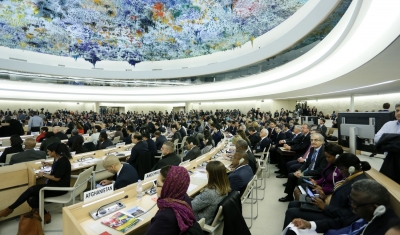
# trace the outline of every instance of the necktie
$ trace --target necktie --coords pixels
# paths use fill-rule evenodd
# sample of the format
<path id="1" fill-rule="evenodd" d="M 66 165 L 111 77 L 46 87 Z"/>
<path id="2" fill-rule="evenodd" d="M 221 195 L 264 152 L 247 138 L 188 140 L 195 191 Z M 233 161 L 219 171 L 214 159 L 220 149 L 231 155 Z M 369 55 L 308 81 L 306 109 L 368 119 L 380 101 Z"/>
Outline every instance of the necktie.
<path id="1" fill-rule="evenodd" d="M 302 157 L 304 159 L 306 159 L 307 158 L 309 153 L 312 146 L 310 145 L 306 152 Z"/>
<path id="2" fill-rule="evenodd" d="M 310 164 L 308 168 L 308 170 L 312 170 L 314 169 L 316 157 L 318 153 L 318 151 L 314 151 L 313 155 L 312 155 Z"/>
<path id="3" fill-rule="evenodd" d="M 298 136 L 296 135 L 294 135 L 292 139 L 293 140 Z"/>

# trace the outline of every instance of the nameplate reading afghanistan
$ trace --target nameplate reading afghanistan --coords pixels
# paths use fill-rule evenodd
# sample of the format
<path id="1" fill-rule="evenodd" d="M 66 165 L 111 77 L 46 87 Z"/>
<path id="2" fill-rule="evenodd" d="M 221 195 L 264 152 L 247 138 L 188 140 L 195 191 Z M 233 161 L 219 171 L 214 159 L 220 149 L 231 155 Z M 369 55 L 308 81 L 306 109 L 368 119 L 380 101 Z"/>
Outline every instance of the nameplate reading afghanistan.
<path id="1" fill-rule="evenodd" d="M 95 189 L 84 193 L 84 203 L 99 199 L 109 195 L 112 195 L 114 190 L 114 185 L 112 184 L 108 185 L 107 185 L 101 188 Z"/>

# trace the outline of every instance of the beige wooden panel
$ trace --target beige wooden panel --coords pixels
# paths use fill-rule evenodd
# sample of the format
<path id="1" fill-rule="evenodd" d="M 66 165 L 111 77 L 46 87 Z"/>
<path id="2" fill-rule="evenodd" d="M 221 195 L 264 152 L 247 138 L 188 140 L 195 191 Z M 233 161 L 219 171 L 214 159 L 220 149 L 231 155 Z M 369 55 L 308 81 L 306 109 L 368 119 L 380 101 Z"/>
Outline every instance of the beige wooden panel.
<path id="1" fill-rule="evenodd" d="M 22 194 L 24 191 L 28 189 L 28 186 L 21 186 L 23 187 L 19 187 L 0 191 L 0 199 L 1 197 L 0 204 L 0 208 L 5 208 L 9 206 L 13 203 L 14 203 L 18 196 Z M 26 202 L 22 204 L 22 205 L 15 209 L 13 213 L 7 217 L 4 217 L 0 218 L 0 221 L 7 219 L 26 213 L 30 211 L 30 207 L 29 206 Z"/>
<path id="2" fill-rule="evenodd" d="M 0 180 L 1 178 L 0 190 L 12 187 L 21 185 L 28 184 L 28 178 L 27 169 L 26 165 L 22 164 L 18 164 L 9 166 L 1 167 L 0 168 Z"/>

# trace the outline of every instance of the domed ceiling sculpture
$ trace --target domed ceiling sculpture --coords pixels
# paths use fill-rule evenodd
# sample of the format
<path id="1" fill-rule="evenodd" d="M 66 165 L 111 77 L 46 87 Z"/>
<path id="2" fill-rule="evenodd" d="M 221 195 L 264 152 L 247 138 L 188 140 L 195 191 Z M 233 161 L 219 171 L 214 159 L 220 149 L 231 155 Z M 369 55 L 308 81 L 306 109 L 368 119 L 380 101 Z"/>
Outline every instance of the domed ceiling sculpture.
<path id="1" fill-rule="evenodd" d="M 74 58 L 83 58 L 95 65 L 97 61 L 105 60 L 118 61 L 128 61 L 132 66 L 142 61 L 153 61 L 189 58 L 237 48 L 248 42 L 252 43 L 254 39 L 274 28 L 292 15 L 308 1 L 306 0 L 154 0 L 0 0 L 0 46 Z"/>

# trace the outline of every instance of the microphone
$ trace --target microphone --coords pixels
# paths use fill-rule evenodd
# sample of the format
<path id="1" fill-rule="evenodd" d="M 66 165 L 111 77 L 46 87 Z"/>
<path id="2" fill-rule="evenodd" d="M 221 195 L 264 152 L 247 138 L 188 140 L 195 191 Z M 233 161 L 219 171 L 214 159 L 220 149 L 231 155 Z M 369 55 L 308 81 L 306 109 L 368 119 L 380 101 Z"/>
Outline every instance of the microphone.
<path id="1" fill-rule="evenodd" d="M 96 213 L 96 217 L 98 217 L 99 212 L 100 210 L 101 209 L 106 206 L 114 203 L 120 200 L 125 199 L 129 197 L 130 196 L 126 195 L 122 198 L 118 199 L 114 201 L 101 206 L 100 208 L 99 207 Z M 100 214 L 104 214 L 105 213 L 101 213 L 100 211 Z"/>

